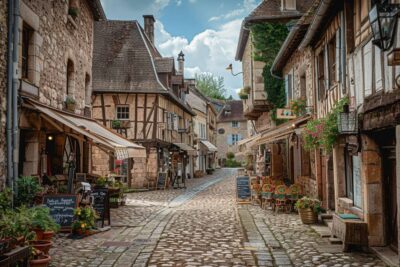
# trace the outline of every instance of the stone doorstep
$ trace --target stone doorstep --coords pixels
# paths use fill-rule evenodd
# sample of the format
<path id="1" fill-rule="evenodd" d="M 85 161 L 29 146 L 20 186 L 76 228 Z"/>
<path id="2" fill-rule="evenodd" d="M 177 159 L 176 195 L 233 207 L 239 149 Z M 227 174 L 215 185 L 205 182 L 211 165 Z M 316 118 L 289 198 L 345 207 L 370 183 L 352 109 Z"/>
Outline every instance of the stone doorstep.
<path id="1" fill-rule="evenodd" d="M 398 254 L 388 247 L 370 247 L 371 250 L 383 261 L 388 265 L 392 267 L 395 267 L 400 265 L 400 259 Z"/>
<path id="2" fill-rule="evenodd" d="M 316 232 L 323 238 L 328 237 L 332 237 L 331 230 L 328 226 L 324 225 L 311 225 L 310 227 Z"/>

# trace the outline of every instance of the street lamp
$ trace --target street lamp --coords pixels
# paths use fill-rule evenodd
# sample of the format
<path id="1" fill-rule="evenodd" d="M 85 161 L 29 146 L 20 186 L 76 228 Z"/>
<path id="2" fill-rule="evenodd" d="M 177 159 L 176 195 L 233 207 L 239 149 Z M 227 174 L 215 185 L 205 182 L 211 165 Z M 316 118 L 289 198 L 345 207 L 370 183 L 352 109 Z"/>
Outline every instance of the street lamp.
<path id="1" fill-rule="evenodd" d="M 232 72 L 230 73 L 234 76 L 236 76 L 243 73 L 244 72 L 240 72 L 235 74 L 233 72 L 233 68 L 232 64 L 229 64 L 227 68 L 226 66 L 226 70 Z"/>
<path id="2" fill-rule="evenodd" d="M 353 134 L 358 133 L 358 122 L 357 115 L 356 111 L 352 112 L 349 112 L 349 106 L 347 103 L 343 108 L 343 112 L 339 113 L 338 116 L 338 129 L 339 133 L 344 134 Z"/>
<path id="3" fill-rule="evenodd" d="M 388 50 L 392 46 L 394 39 L 394 34 L 396 30 L 397 20 L 397 14 L 399 13 L 400 5 L 396 4 L 390 4 L 385 0 L 382 2 L 378 2 L 374 5 L 369 13 L 369 19 L 373 35 L 373 39 L 372 43 L 377 46 L 384 51 Z"/>

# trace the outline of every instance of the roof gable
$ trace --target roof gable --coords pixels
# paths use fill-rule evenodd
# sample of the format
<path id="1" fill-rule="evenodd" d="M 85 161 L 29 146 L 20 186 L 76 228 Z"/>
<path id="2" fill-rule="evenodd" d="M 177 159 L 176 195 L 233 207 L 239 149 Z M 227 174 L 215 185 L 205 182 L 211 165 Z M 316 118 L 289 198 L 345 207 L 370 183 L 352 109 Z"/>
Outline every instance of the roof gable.
<path id="1" fill-rule="evenodd" d="M 217 118 L 217 122 L 243 121 L 247 120 L 243 115 L 243 104 L 242 100 L 233 100 L 229 101 L 226 101 L 226 102 L 224 106 L 220 111 Z M 226 112 L 224 111 L 229 111 L 230 109 L 230 112 Z"/>

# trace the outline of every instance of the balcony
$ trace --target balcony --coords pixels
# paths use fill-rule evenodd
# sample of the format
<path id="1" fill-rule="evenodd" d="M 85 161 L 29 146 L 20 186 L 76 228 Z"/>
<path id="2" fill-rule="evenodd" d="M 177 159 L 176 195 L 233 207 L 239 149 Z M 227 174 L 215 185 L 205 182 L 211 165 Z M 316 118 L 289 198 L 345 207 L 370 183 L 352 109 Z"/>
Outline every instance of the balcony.
<path id="1" fill-rule="evenodd" d="M 244 116 L 246 118 L 250 120 L 256 120 L 265 112 L 269 112 L 272 108 L 271 104 L 269 102 L 266 98 L 266 94 L 263 89 L 261 93 L 259 90 L 258 92 L 254 92 L 254 90 L 251 90 L 250 94 L 248 99 L 243 100 Z"/>

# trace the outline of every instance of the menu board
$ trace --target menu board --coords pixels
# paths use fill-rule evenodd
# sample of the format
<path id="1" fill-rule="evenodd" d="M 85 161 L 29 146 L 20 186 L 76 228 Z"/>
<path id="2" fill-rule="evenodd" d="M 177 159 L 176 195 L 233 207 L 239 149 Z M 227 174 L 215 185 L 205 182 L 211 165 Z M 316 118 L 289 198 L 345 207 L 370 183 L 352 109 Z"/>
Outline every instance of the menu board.
<path id="1" fill-rule="evenodd" d="M 104 227 L 104 222 L 106 218 L 108 221 L 108 225 L 112 224 L 111 223 L 110 219 L 109 200 L 108 188 L 94 188 L 94 189 L 91 194 L 93 198 L 93 207 L 96 211 L 98 215 L 100 220 L 102 221 L 102 227 Z"/>
<path id="2" fill-rule="evenodd" d="M 57 224 L 58 224 L 63 228 L 67 228 L 71 227 L 73 222 L 74 216 L 74 210 L 77 206 L 77 195 L 45 195 L 43 198 L 43 204 L 47 206 L 50 210 L 50 214 Z"/>
<path id="3" fill-rule="evenodd" d="M 251 199 L 250 182 L 250 180 L 248 176 L 241 176 L 236 178 L 236 183 L 237 197 L 237 201 L 240 203 L 249 203 Z"/>
<path id="4" fill-rule="evenodd" d="M 157 184 L 157 189 L 164 189 L 166 188 L 167 180 L 167 173 L 165 172 L 160 172 L 158 173 Z"/>

